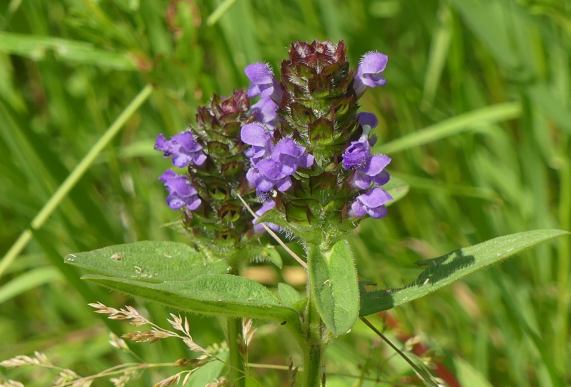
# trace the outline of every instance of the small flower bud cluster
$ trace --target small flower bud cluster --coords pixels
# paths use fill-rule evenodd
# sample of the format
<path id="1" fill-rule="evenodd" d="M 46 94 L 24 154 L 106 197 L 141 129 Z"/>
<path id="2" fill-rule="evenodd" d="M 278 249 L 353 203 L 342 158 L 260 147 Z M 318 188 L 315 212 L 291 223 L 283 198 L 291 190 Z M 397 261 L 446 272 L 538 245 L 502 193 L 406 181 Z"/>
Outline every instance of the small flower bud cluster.
<path id="1" fill-rule="evenodd" d="M 241 193 L 249 199 L 254 199 L 253 194 L 248 198 L 247 186 L 244 182 L 247 166 L 247 161 L 243 154 L 245 147 L 239 139 L 240 127 L 251 119 L 251 109 L 246 91 L 238 90 L 232 96 L 225 98 L 214 96 L 209 104 L 198 108 L 194 127 L 167 139 L 162 133 L 156 138 L 155 149 L 171 159 L 174 166 L 180 168 L 186 168 L 186 173 L 179 174 L 169 169 L 160 178 L 168 191 L 167 202 L 172 210 L 182 210 L 186 226 L 196 235 L 204 237 L 209 240 L 221 239 L 239 241 L 252 227 L 250 218 L 240 202 L 231 193 L 235 190 Z"/>

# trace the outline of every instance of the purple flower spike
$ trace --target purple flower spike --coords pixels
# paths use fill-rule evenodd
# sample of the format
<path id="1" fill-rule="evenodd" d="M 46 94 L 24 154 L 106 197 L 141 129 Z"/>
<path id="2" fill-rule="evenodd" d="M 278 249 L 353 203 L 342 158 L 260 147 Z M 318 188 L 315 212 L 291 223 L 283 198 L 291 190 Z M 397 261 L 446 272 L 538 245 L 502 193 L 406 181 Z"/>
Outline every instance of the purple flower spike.
<path id="1" fill-rule="evenodd" d="M 253 228 L 255 233 L 264 233 L 265 229 L 262 224 L 264 224 L 274 231 L 278 231 L 280 227 L 275 224 L 271 223 L 258 223 L 257 219 L 255 219 L 251 222 L 254 224 Z M 255 213 L 257 217 L 261 216 L 271 209 L 275 208 L 276 204 L 274 200 L 267 200 Z"/>
<path id="2" fill-rule="evenodd" d="M 355 92 L 358 96 L 362 95 L 367 87 L 375 87 L 384 85 L 387 81 L 383 78 L 382 73 L 385 69 L 388 62 L 388 57 L 384 54 L 377 52 L 369 52 L 362 57 L 354 80 L 354 88 Z"/>
<path id="3" fill-rule="evenodd" d="M 164 156 L 172 158 L 173 165 L 180 168 L 185 167 L 191 164 L 198 166 L 200 166 L 205 163 L 207 156 L 202 152 L 202 147 L 195 139 L 191 131 L 186 131 L 175 135 L 168 141 L 162 133 L 157 136 L 154 148 L 159 151 L 163 152 Z"/>
<path id="4" fill-rule="evenodd" d="M 362 217 L 368 214 L 370 216 L 374 218 L 381 218 L 387 214 L 385 204 L 389 202 L 392 198 L 390 194 L 380 188 L 375 188 L 361 195 L 359 195 L 351 205 L 349 215 L 353 217 Z"/>
<path id="5" fill-rule="evenodd" d="M 182 176 L 177 174 L 172 170 L 169 169 L 160 176 L 160 178 L 169 193 L 166 200 L 169 207 L 174 210 L 184 208 L 190 211 L 196 210 L 200 205 L 202 201 L 198 196 L 197 190 L 192 185 L 186 176 Z"/>

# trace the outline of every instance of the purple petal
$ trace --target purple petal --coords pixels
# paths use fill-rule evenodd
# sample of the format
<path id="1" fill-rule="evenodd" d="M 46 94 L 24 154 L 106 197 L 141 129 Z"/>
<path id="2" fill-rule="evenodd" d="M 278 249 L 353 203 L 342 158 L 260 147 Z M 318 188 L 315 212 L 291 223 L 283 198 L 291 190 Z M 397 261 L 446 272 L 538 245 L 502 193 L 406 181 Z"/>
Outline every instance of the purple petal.
<path id="1" fill-rule="evenodd" d="M 168 156 L 171 148 L 170 143 L 165 137 L 163 134 L 159 134 L 157 137 L 155 142 L 154 149 L 161 151 L 165 153 L 165 156 Z"/>
<path id="2" fill-rule="evenodd" d="M 186 131 L 175 135 L 171 138 L 171 142 L 177 145 L 186 152 L 194 152 L 202 150 L 202 146 L 196 142 L 193 134 L 189 131 Z"/>
<path id="3" fill-rule="evenodd" d="M 280 179 L 284 177 L 284 173 L 282 171 L 282 165 L 278 162 L 271 160 L 260 160 L 256 165 L 261 174 L 271 180 L 275 180 Z"/>
<path id="4" fill-rule="evenodd" d="M 180 154 L 175 154 L 172 160 L 174 166 L 179 167 L 177 168 L 182 168 L 190 164 L 192 160 L 192 158 L 188 155 L 178 153 Z"/>
<path id="5" fill-rule="evenodd" d="M 284 192 L 291 188 L 292 184 L 290 177 L 285 177 L 285 178 L 279 181 L 276 185 L 277 190 L 281 192 Z"/>
<path id="6" fill-rule="evenodd" d="M 251 83 L 258 84 L 271 83 L 273 78 L 273 72 L 267 64 L 263 63 L 255 63 L 249 65 L 245 67 L 244 71 Z"/>
<path id="7" fill-rule="evenodd" d="M 366 164 L 370 157 L 370 150 L 369 143 L 365 140 L 360 140 L 358 141 L 353 141 L 346 149 L 343 154 L 342 166 L 346 169 L 348 169 L 360 167 Z"/>
<path id="8" fill-rule="evenodd" d="M 262 193 L 266 193 L 272 191 L 274 186 L 274 184 L 269 180 L 261 178 L 257 181 L 256 186 L 256 190 L 258 194 Z"/>
<path id="9" fill-rule="evenodd" d="M 275 127 L 275 123 L 277 116 L 278 106 L 272 99 L 268 97 L 262 98 L 256 103 L 251 107 L 252 114 L 254 115 L 255 119 L 269 126 L 273 129 Z"/>
<path id="10" fill-rule="evenodd" d="M 194 196 L 194 197 L 187 201 L 187 209 L 191 211 L 196 210 L 200 205 L 202 201 L 198 196 Z"/>
<path id="11" fill-rule="evenodd" d="M 379 174 L 373 177 L 373 182 L 378 185 L 383 185 L 387 183 L 390 179 L 390 174 L 386 171 L 384 171 Z"/>
<path id="12" fill-rule="evenodd" d="M 262 175 L 259 172 L 256 168 L 251 168 L 247 171 L 246 176 L 246 178 L 248 182 L 250 187 L 256 187 L 256 184 Z"/>
<path id="13" fill-rule="evenodd" d="M 169 207 L 174 210 L 177 210 L 185 206 L 185 202 L 175 194 L 169 194 L 166 199 L 166 201 Z"/>
<path id="14" fill-rule="evenodd" d="M 360 189 L 367 189 L 370 187 L 371 183 L 371 177 L 359 171 L 356 171 L 354 175 L 352 182 L 352 184 L 356 187 Z"/>
<path id="15" fill-rule="evenodd" d="M 371 128 L 375 128 L 378 124 L 378 121 L 376 117 L 373 113 L 365 112 L 361 112 L 357 114 L 357 118 L 360 124 L 363 126 L 367 125 Z"/>
<path id="16" fill-rule="evenodd" d="M 377 219 L 386 216 L 387 212 L 387 210 L 385 206 L 379 206 L 381 207 L 371 208 L 367 208 L 366 213 L 370 216 Z"/>
<path id="17" fill-rule="evenodd" d="M 198 166 L 199 166 L 203 165 L 207 158 L 207 157 L 204 153 L 200 152 L 196 152 L 198 153 L 194 155 L 193 159 L 193 163 Z"/>
<path id="18" fill-rule="evenodd" d="M 361 74 L 376 74 L 384 71 L 388 62 L 388 56 L 382 53 L 373 51 L 365 54 L 361 59 L 358 70 Z"/>
<path id="19" fill-rule="evenodd" d="M 178 175 L 173 170 L 169 169 L 168 168 L 158 179 L 164 183 L 166 183 L 170 180 L 177 177 Z"/>
<path id="20" fill-rule="evenodd" d="M 391 195 L 387 192 L 380 188 L 375 188 L 370 191 L 366 193 L 362 194 L 357 197 L 357 200 L 361 202 L 365 206 L 369 208 L 375 208 L 385 204 L 392 199 Z"/>
<path id="21" fill-rule="evenodd" d="M 310 154 L 306 154 L 302 156 L 298 159 L 298 161 L 299 167 L 304 168 L 310 168 L 314 163 L 314 156 Z"/>
<path id="22" fill-rule="evenodd" d="M 357 200 L 355 200 L 351 205 L 350 212 L 349 210 L 349 215 L 352 217 L 361 217 L 365 215 L 367 213 L 365 208 L 362 204 L 362 203 Z"/>
<path id="23" fill-rule="evenodd" d="M 260 146 L 265 146 L 268 138 L 269 134 L 261 123 L 255 122 L 256 123 L 247 124 L 242 126 L 240 135 L 241 141 L 249 145 Z"/>
<path id="24" fill-rule="evenodd" d="M 275 208 L 276 204 L 275 201 L 271 200 L 267 200 L 269 201 L 265 201 L 263 204 L 255 213 L 257 216 L 261 216 L 268 211 L 274 208 Z"/>
<path id="25" fill-rule="evenodd" d="M 388 156 L 380 154 L 381 155 L 375 155 L 371 157 L 369 163 L 363 171 L 363 172 L 369 176 L 375 176 L 382 172 L 385 167 L 391 162 L 391 158 Z"/>
<path id="26" fill-rule="evenodd" d="M 298 157 L 303 151 L 303 147 L 302 147 L 295 143 L 295 141 L 288 137 L 282 139 L 276 144 L 274 148 L 273 155 L 278 156 L 282 154 L 288 155 L 294 157 Z"/>

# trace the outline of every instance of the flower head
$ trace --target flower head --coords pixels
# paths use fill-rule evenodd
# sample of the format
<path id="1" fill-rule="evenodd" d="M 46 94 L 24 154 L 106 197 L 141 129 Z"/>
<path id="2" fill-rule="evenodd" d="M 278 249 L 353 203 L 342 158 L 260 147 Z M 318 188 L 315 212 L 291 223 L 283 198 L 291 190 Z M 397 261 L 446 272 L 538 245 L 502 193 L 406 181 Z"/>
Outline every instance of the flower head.
<path id="1" fill-rule="evenodd" d="M 184 208 L 190 211 L 196 210 L 200 205 L 202 201 L 198 196 L 197 190 L 192 185 L 186 176 L 182 176 L 169 169 L 160 176 L 160 179 L 165 186 L 169 194 L 166 200 L 169 207 L 174 210 Z"/>
<path id="2" fill-rule="evenodd" d="M 355 92 L 358 96 L 362 95 L 367 87 L 372 87 L 383 86 L 386 82 L 382 74 L 384 71 L 388 62 L 388 58 L 385 54 L 378 52 L 369 52 L 362 57 L 356 73 L 353 85 Z"/>
<path id="3" fill-rule="evenodd" d="M 250 159 L 251 166 L 246 175 L 246 178 L 250 186 L 255 189 L 259 196 L 265 198 L 269 192 L 275 189 L 281 192 L 287 191 L 292 185 L 291 176 L 296 172 L 298 168 L 308 168 L 313 165 L 314 159 L 305 149 L 290 138 L 284 138 L 274 145 L 272 141 L 273 135 L 261 123 L 252 123 L 243 126 L 241 132 L 241 140 L 245 143 L 252 146 L 245 151 L 245 155 Z"/>
<path id="4" fill-rule="evenodd" d="M 157 136 L 154 148 L 159 151 L 163 152 L 164 156 L 172 158 L 173 165 L 180 168 L 185 167 L 191 164 L 198 166 L 200 166 L 205 163 L 207 156 L 202 152 L 203 147 L 195 140 L 194 136 L 190 130 L 183 132 L 175 135 L 168 141 L 162 133 Z"/>
<path id="5" fill-rule="evenodd" d="M 387 211 L 385 205 L 387 203 L 392 199 L 391 195 L 382 189 L 377 187 L 363 194 L 359 195 L 351 205 L 350 208 L 349 215 L 353 217 L 362 217 L 368 214 L 370 216 L 374 218 L 380 218 L 386 215 Z"/>
<path id="6" fill-rule="evenodd" d="M 342 164 L 345 169 L 353 169 L 363 167 L 367 164 L 371 157 L 370 147 L 369 142 L 366 138 L 362 138 L 357 141 L 353 141 L 346 149 L 343 154 L 342 159 Z"/>

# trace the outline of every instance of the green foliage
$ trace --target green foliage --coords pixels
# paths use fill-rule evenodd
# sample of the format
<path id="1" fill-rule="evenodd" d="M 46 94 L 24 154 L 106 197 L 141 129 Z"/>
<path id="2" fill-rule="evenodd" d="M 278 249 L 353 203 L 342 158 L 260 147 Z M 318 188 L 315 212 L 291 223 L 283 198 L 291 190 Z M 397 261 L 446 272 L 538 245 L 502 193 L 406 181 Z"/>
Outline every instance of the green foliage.
<path id="1" fill-rule="evenodd" d="M 364 316 L 401 305 L 425 296 L 465 276 L 499 262 L 526 249 L 548 240 L 561 236 L 570 234 L 569 232 L 560 230 L 535 230 L 500 237 L 468 247 L 459 249 L 442 256 L 421 262 L 422 266 L 427 266 L 412 283 L 402 288 L 379 291 L 368 291 L 363 289 L 361 296 L 361 304 L 360 315 Z"/>
<path id="2" fill-rule="evenodd" d="M 225 274 L 229 265 L 223 260 L 210 260 L 186 244 L 166 241 L 143 241 L 129 244 L 111 246 L 88 252 L 71 254 L 66 257 L 67 262 L 93 274 L 87 275 L 83 278 L 115 290 L 165 304 L 183 310 L 205 314 L 295 321 L 295 312 L 280 302 L 278 298 L 263 286 L 253 281 L 233 275 Z"/>
<path id="3" fill-rule="evenodd" d="M 347 241 L 341 240 L 333 245 L 332 249 L 324 251 L 316 248 L 310 248 L 308 254 L 308 265 L 309 285 L 311 289 L 311 296 L 324 323 L 334 336 L 338 336 L 347 333 L 359 316 L 359 293 L 356 268 L 352 251 Z"/>
<path id="4" fill-rule="evenodd" d="M 247 85 L 241 69 L 253 61 L 268 60 L 275 68 L 289 42 L 295 39 L 344 38 L 353 64 L 362 53 L 376 48 L 390 55 L 386 87 L 361 99 L 362 109 L 380 116 L 377 149 L 391 150 L 391 171 L 411 185 L 409 194 L 389 209 L 389 217 L 381 222 L 365 220 L 351 240 L 361 275 L 385 288 L 398 288 L 416 276 L 412 263 L 501 235 L 536 229 L 571 229 L 571 152 L 569 134 L 571 59 L 571 3 L 559 0 L 511 0 L 395 1 L 391 0 L 313 1 L 125 1 L 0 1 L 0 28 L 3 36 L 80 43 L 93 49 L 83 58 L 71 59 L 50 46 L 39 59 L 32 50 L 4 49 L 0 51 L 0 215 L 0 250 L 5 253 L 126 106 L 149 81 L 155 88 L 147 103 L 137 109 L 57 202 L 41 226 L 28 234 L 24 248 L 0 275 L 0 289 L 18 289 L 2 305 L 0 316 L 0 359 L 41 349 L 88 374 L 130 359 L 112 351 L 79 290 L 91 301 L 99 300 L 113 306 L 134 303 L 122 294 L 98 290 L 79 278 L 70 266 L 55 263 L 70 252 L 141 240 L 174 240 L 187 244 L 193 239 L 160 225 L 177 219 L 164 204 L 164 191 L 156 179 L 166 164 L 151 148 L 158 131 L 173 133 L 193 122 L 197 105 L 205 103 L 213 91 L 228 96 L 235 87 Z M 421 338 L 431 350 L 433 362 L 443 361 L 463 384 L 477 383 L 457 364 L 468 363 L 490 385 L 544 386 L 563 385 L 570 378 L 569 305 L 571 238 L 564 237 L 521 253 L 518 257 L 439 291 L 436 296 L 401 305 L 390 312 L 402 330 Z M 390 353 L 369 344 L 376 338 L 356 323 L 351 334 L 334 340 L 325 355 L 330 366 L 329 384 L 397 385 L 410 382 L 411 368 Z M 252 360 L 271 362 L 292 346 L 290 335 L 264 335 L 273 325 L 261 326 L 250 351 Z M 174 345 L 141 346 L 141 357 L 162 361 L 186 356 L 183 349 Z M 195 333 L 213 340 L 223 340 L 215 320 L 190 315 Z M 251 370 L 259 385 L 278 385 L 287 376 L 283 371 Z M 159 322 L 172 309 L 142 302 L 144 309 Z M 47 264 L 65 275 L 29 274 Z M 141 384 L 150 385 L 166 375 L 157 371 Z M 118 69 L 103 53 L 117 56 L 125 69 Z M 284 274 L 292 271 L 292 261 L 283 256 Z M 44 386 L 41 376 L 27 384 Z"/>
<path id="5" fill-rule="evenodd" d="M 83 278 L 112 289 L 125 293 L 161 303 L 177 309 L 209 315 L 218 315 L 236 317 L 250 317 L 290 322 L 295 326 L 296 314 L 294 310 L 284 305 L 267 289 L 258 283 L 238 276 L 219 274 L 204 274 L 193 279 L 177 281 L 163 281 L 159 283 L 151 283 L 144 281 L 94 275 L 88 275 Z"/>
<path id="6" fill-rule="evenodd" d="M 135 279 L 140 281 L 157 283 L 165 281 L 178 281 L 187 280 L 205 274 L 221 274 L 226 272 L 228 265 L 223 259 L 211 260 L 188 245 L 180 242 L 158 241 L 141 241 L 127 244 L 115 245 L 91 251 L 66 255 L 65 259 L 67 263 L 78 267 L 88 272 L 95 274 L 126 279 Z"/>

